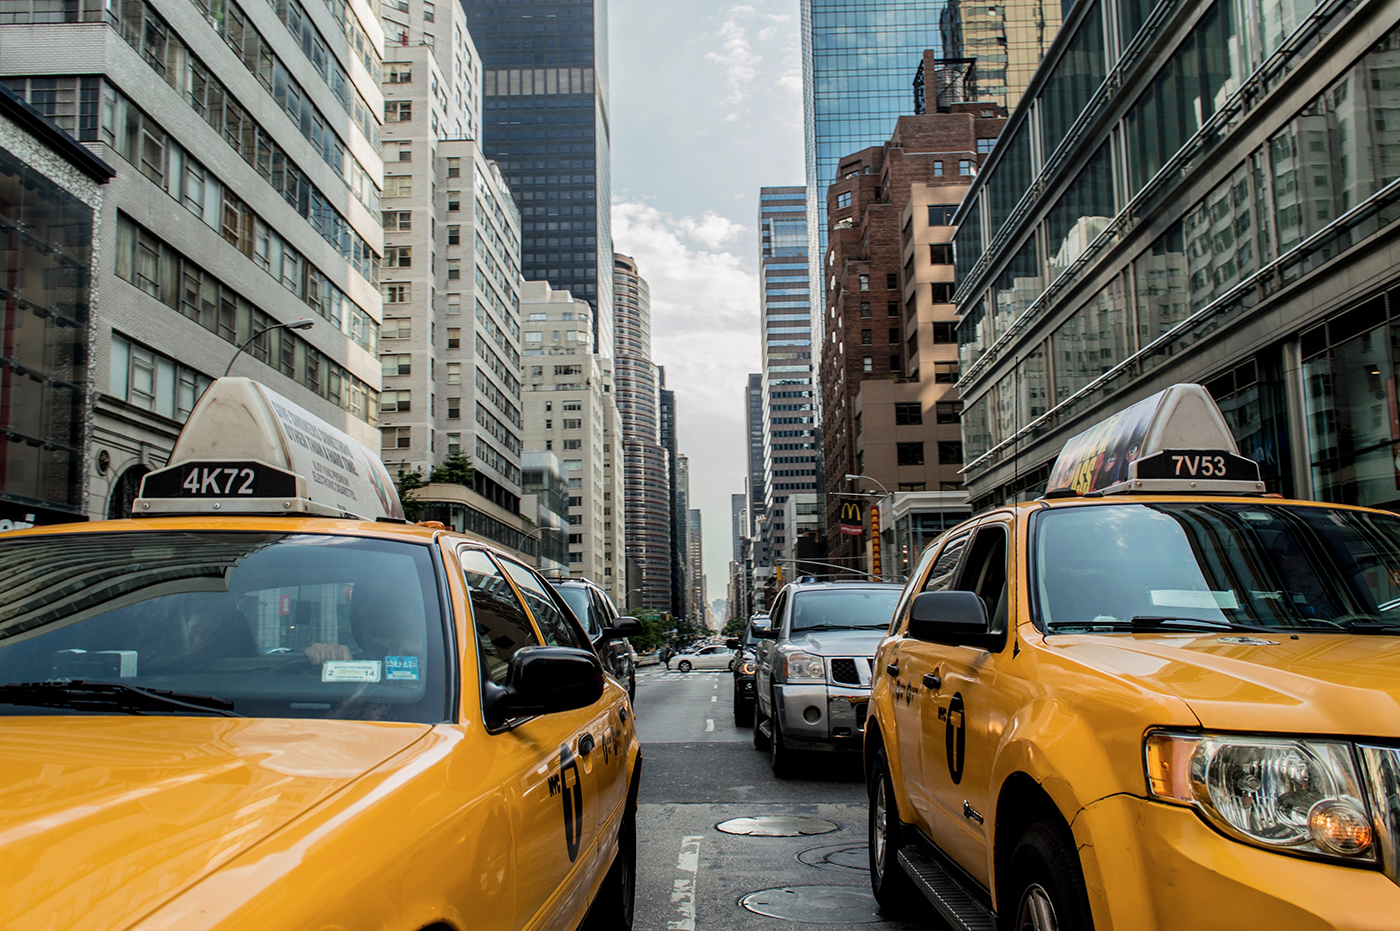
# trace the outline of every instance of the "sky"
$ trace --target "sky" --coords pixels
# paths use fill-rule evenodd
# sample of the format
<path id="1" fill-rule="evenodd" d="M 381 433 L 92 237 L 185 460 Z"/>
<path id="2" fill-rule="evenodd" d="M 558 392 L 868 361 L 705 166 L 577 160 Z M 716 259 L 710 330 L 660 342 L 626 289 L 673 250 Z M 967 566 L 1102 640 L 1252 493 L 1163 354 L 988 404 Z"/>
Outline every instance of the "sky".
<path id="1" fill-rule="evenodd" d="M 760 371 L 757 208 L 759 187 L 804 183 L 799 0 L 761 0 L 737 4 L 698 0 L 607 0 L 610 20 L 612 184 L 612 232 L 615 251 L 633 256 L 650 287 L 653 322 L 653 360 L 666 368 L 666 386 L 676 391 L 679 450 L 690 459 L 690 506 L 702 510 L 704 568 L 710 601 L 725 597 L 732 549 L 730 496 L 745 491 L 746 451 L 745 392 L 748 373 Z"/>

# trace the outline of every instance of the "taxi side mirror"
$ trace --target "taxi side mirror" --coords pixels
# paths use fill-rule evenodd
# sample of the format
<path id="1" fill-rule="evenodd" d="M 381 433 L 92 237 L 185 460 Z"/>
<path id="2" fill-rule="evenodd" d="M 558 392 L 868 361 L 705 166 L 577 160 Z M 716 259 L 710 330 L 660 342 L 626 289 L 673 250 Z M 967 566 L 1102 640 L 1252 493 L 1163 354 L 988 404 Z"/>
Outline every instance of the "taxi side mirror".
<path id="1" fill-rule="evenodd" d="M 630 616 L 620 616 L 613 619 L 611 624 L 603 628 L 599 643 L 604 642 L 623 639 L 641 635 L 643 631 L 643 626 L 639 620 Z"/>
<path id="2" fill-rule="evenodd" d="M 998 650 L 1005 640 L 1005 631 L 993 631 L 982 599 L 970 591 L 937 591 L 919 594 L 912 602 L 906 636 L 925 642 L 974 647 L 989 650 Z"/>
<path id="3" fill-rule="evenodd" d="M 596 655 L 589 651 L 566 647 L 528 647 L 517 651 L 510 661 L 507 683 L 503 688 L 488 680 L 484 688 L 485 714 L 489 725 L 498 726 L 513 718 L 555 713 L 583 708 L 596 702 L 603 694 L 604 680 L 602 667 Z"/>
<path id="4" fill-rule="evenodd" d="M 754 627 L 753 634 L 756 638 L 766 640 L 775 640 L 779 639 L 779 632 L 778 628 L 770 626 L 771 627 Z"/>

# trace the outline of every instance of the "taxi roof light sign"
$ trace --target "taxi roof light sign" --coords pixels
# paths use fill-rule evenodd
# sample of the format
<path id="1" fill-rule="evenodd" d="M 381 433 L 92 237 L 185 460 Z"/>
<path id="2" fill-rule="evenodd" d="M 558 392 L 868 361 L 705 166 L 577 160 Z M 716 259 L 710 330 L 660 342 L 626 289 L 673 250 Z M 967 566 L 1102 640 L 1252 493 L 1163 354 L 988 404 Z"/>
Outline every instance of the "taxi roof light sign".
<path id="1" fill-rule="evenodd" d="M 1078 493 L 1164 493 L 1262 494 L 1265 490 L 1256 462 L 1239 456 L 1238 446 L 1217 404 L 1201 384 L 1176 384 L 1120 411 L 1067 441 L 1052 470 L 1047 487 L 1051 492 L 1066 488 Z"/>
<path id="2" fill-rule="evenodd" d="M 223 377 L 208 388 L 192 412 L 175 445 L 167 468 L 145 475 L 133 512 L 135 516 L 190 514 L 301 514 L 363 519 L 404 518 L 404 512 L 391 477 L 379 457 L 365 445 L 258 382 L 246 378 Z"/>

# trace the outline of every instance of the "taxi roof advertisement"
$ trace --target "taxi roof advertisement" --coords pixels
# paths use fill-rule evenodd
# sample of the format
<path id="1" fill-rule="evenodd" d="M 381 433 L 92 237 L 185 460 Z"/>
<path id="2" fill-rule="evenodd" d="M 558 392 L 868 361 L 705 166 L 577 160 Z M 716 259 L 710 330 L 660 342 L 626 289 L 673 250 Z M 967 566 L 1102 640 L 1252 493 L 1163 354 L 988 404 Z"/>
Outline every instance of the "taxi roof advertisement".
<path id="1" fill-rule="evenodd" d="M 1163 391 L 1126 408 L 1067 441 L 1056 461 L 1047 486 L 1051 489 L 1068 487 L 1082 493 L 1128 480 L 1128 464 L 1139 457 L 1146 434 L 1167 391 Z"/>

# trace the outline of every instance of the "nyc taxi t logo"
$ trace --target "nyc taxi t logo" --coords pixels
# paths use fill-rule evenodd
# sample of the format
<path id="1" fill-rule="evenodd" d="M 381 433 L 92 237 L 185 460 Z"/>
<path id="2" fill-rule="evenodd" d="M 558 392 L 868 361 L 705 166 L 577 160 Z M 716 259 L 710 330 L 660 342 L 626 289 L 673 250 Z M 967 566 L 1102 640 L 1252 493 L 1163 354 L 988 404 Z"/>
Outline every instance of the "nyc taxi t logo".
<path id="1" fill-rule="evenodd" d="M 548 783 L 550 796 L 562 795 L 563 821 L 567 851 L 571 862 L 576 860 L 580 848 L 583 825 L 583 796 L 581 779 L 576 758 L 566 743 L 560 746 L 560 768 L 557 774 L 549 776 Z"/>

